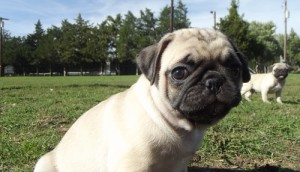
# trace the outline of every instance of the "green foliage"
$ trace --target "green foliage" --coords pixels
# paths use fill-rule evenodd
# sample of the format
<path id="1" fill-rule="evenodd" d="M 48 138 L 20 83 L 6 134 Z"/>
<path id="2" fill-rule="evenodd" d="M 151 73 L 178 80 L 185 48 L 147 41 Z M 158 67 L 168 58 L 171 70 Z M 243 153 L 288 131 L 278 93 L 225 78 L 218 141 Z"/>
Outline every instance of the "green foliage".
<path id="1" fill-rule="evenodd" d="M 60 44 L 59 45 L 59 52 L 61 52 L 60 57 L 60 61 L 64 66 L 70 64 L 75 64 L 75 59 L 73 58 L 75 53 L 72 45 L 73 43 L 73 35 L 75 34 L 74 32 L 73 25 L 66 20 L 65 20 L 60 24 L 62 25 L 61 28 L 62 35 L 59 40 Z"/>
<path id="2" fill-rule="evenodd" d="M 39 19 L 38 21 L 35 25 L 35 32 L 33 34 L 29 35 L 29 39 L 28 39 L 30 42 L 30 49 L 32 50 L 31 54 L 31 58 L 29 62 L 30 62 L 32 66 L 34 66 L 36 69 L 36 73 L 39 73 L 39 66 L 41 63 L 41 59 L 40 57 L 44 52 L 40 50 L 40 47 L 44 45 L 42 45 L 42 41 L 44 34 L 45 34 L 41 23 Z"/>
<path id="3" fill-rule="evenodd" d="M 179 0 L 177 6 L 174 11 L 174 29 L 177 30 L 182 28 L 186 28 L 190 27 L 191 24 L 190 21 L 187 16 L 188 12 L 188 10 L 185 4 L 183 4 L 181 0 Z"/>
<path id="4" fill-rule="evenodd" d="M 122 25 L 122 17 L 119 13 L 115 18 L 108 16 L 105 22 L 107 23 L 108 31 L 109 43 L 108 48 L 109 46 L 108 52 L 112 59 L 117 59 L 118 57 L 116 50 L 117 48 L 117 44 L 119 40 L 119 32 Z"/>
<path id="5" fill-rule="evenodd" d="M 289 42 L 288 40 L 288 50 L 287 48 L 288 59 L 291 59 L 289 60 L 295 63 L 299 66 L 300 66 L 300 38 L 294 30 L 292 29 L 290 34 L 288 38 Z"/>
<path id="6" fill-rule="evenodd" d="M 161 11 L 158 19 L 159 27 L 157 29 L 158 32 L 156 40 L 157 39 L 161 38 L 164 34 L 171 32 L 170 31 L 170 8 L 169 6 L 165 6 Z"/>
<path id="7" fill-rule="evenodd" d="M 279 60 L 279 57 L 282 51 L 282 50 L 278 41 L 275 36 L 275 31 L 276 27 L 274 23 L 272 22 L 263 23 L 257 22 L 251 22 L 249 26 L 249 33 L 250 39 L 254 40 L 255 42 L 251 45 L 252 53 L 251 55 L 255 58 L 255 61 L 260 63 L 260 62 L 264 63 L 269 62 L 273 63 Z"/>
<path id="8" fill-rule="evenodd" d="M 191 23 L 187 17 L 188 10 L 186 6 L 183 4 L 181 0 L 179 0 L 177 4 L 174 9 L 174 14 L 173 29 L 176 30 L 183 28 L 189 28 Z M 164 35 L 169 32 L 170 32 L 170 17 L 171 15 L 170 6 L 166 5 L 161 11 L 158 20 L 159 25 L 157 29 L 158 33 L 157 35 L 157 39 L 159 39 Z"/>
<path id="9" fill-rule="evenodd" d="M 128 63 L 132 64 L 137 54 L 141 49 L 158 41 L 162 36 L 170 31 L 170 6 L 166 5 L 156 17 L 150 9 L 141 10 L 139 16 L 135 16 L 130 10 L 126 15 L 117 14 L 115 17 L 109 16 L 100 23 L 95 25 L 91 24 L 79 14 L 75 20 L 75 23 L 71 23 L 67 20 L 63 20 L 60 27 L 53 26 L 44 30 L 39 19 L 35 25 L 35 31 L 23 38 L 17 37 L 12 37 L 7 33 L 5 34 L 4 53 L 4 66 L 11 65 L 15 67 L 17 74 L 39 73 L 41 70 L 44 74 L 53 71 L 66 74 L 67 70 L 75 69 L 77 72 L 80 67 L 81 73 L 88 67 L 92 66 L 103 71 L 107 62 L 110 62 L 111 70 L 120 73 L 120 64 Z M 248 22 L 243 19 L 243 15 L 239 14 L 238 9 L 239 5 L 237 0 L 232 0 L 228 15 L 221 19 L 218 25 L 218 29 L 228 35 L 244 54 L 249 58 L 252 65 L 258 63 L 265 63 L 270 64 L 278 61 L 280 54 L 282 54 L 283 36 L 275 34 L 275 25 L 271 22 L 262 23 L 258 22 Z M 187 16 L 189 10 L 183 2 L 179 0 L 175 6 L 174 11 L 174 30 L 190 27 L 191 23 Z M 300 64 L 300 55 L 299 51 L 300 43 L 300 37 L 292 30 L 288 38 L 288 60 L 294 64 Z"/>
<path id="10" fill-rule="evenodd" d="M 232 0 L 231 5 L 228 16 L 220 19 L 220 23 L 218 25 L 219 30 L 229 36 L 238 47 L 248 58 L 252 66 L 262 63 L 266 65 L 272 64 L 279 61 L 279 57 L 283 54 L 283 35 L 276 35 L 275 33 L 276 25 L 272 22 L 267 22 L 263 23 L 254 21 L 250 23 L 244 20 L 242 15 L 240 15 L 238 11 L 239 5 L 238 0 Z M 290 60 L 287 61 L 293 64 L 298 64 L 299 54 L 299 45 L 300 40 L 296 33 L 292 30 L 289 37 L 288 42 L 288 56 L 290 56 Z"/>
<path id="11" fill-rule="evenodd" d="M 91 28 L 88 21 L 85 21 L 82 17 L 80 13 L 76 19 L 75 18 L 76 23 L 73 25 L 74 33 L 73 38 L 73 43 L 71 48 L 74 49 L 74 56 L 73 58 L 75 59 L 76 65 L 79 65 L 81 70 L 81 74 L 83 71 L 82 66 L 92 61 L 90 50 L 87 45 L 88 45 L 88 42 L 92 39 Z"/>
<path id="12" fill-rule="evenodd" d="M 154 17 L 154 13 L 149 9 L 145 9 L 145 11 L 140 10 L 140 18 L 138 18 L 137 22 L 137 26 L 138 40 L 139 44 L 137 46 L 138 50 L 140 50 L 143 48 L 153 44 L 157 41 L 155 36 L 157 33 L 156 29 L 157 27 L 157 21 L 159 20 Z"/>
<path id="13" fill-rule="evenodd" d="M 137 76 L 102 76 L 100 77 L 5 77 L 0 79 L 0 89 L 1 93 L 0 106 L 0 129 L 1 133 L 0 142 L 0 171 L 32 171 L 34 165 L 40 156 L 53 149 L 68 129 L 80 115 L 86 111 L 111 95 L 124 90 L 137 80 Z M 299 161 L 300 163 L 300 120 L 299 113 L 300 109 L 299 74 L 290 74 L 287 80 L 287 84 L 283 91 L 282 97 L 284 104 L 280 105 L 275 103 L 275 96 L 270 96 L 272 104 L 267 104 L 263 103 L 259 94 L 253 94 L 252 102 L 242 101 L 240 105 L 232 110 L 222 121 L 207 131 L 204 141 L 199 149 L 190 165 L 196 167 L 207 168 L 230 169 L 240 171 L 247 170 L 251 171 L 260 167 L 268 165 L 272 165 L 278 167 L 282 171 L 286 170 L 295 171 L 300 170 Z"/>
<path id="14" fill-rule="evenodd" d="M 137 22 L 137 18 L 129 11 L 125 16 L 125 18 L 123 21 L 119 31 L 119 39 L 117 43 L 117 47 L 118 57 L 120 61 L 122 61 L 133 60 L 137 53 L 137 48 L 138 44 L 137 39 L 138 37 L 136 27 Z"/>
<path id="15" fill-rule="evenodd" d="M 11 58 L 4 58 L 4 64 L 10 64 L 21 68 L 28 65 L 28 58 L 27 60 L 24 56 L 25 52 L 24 51 L 25 48 L 23 43 L 24 41 L 25 40 L 20 37 L 10 37 L 4 45 L 5 46 L 4 49 L 5 49 L 4 53 L 4 57 L 8 57 L 9 56 Z"/>
<path id="16" fill-rule="evenodd" d="M 243 19 L 243 16 L 240 16 L 238 12 L 238 4 L 236 0 L 232 0 L 230 9 L 229 10 L 229 15 L 225 17 L 220 19 L 220 23 L 218 24 L 219 30 L 226 34 L 229 38 L 231 38 L 236 45 L 238 45 L 239 49 L 246 54 L 250 54 L 250 52 L 251 52 L 249 48 L 250 43 L 249 34 L 249 23 Z"/>
<path id="17" fill-rule="evenodd" d="M 22 45 L 22 50 L 18 51 L 18 55 L 23 56 L 18 58 L 13 45 L 17 45 L 16 39 L 7 38 L 8 43 L 7 50 L 4 57 L 5 61 L 5 66 L 9 64 L 14 65 L 17 69 L 22 66 L 24 70 L 23 73 L 34 73 L 30 67 L 35 67 L 38 75 L 40 68 L 44 72 L 53 72 L 53 66 L 63 67 L 64 76 L 69 68 L 80 68 L 82 73 L 85 67 L 97 63 L 101 66 L 101 70 L 104 70 L 107 61 L 111 61 L 111 67 L 118 75 L 120 68 L 120 63 L 125 62 L 133 63 L 137 54 L 141 49 L 154 43 L 160 39 L 160 37 L 169 31 L 169 19 L 166 18 L 165 12 L 170 13 L 170 9 L 166 6 L 162 11 L 161 15 L 157 19 L 150 9 L 141 10 L 139 17 L 134 16 L 132 12 L 128 11 L 124 18 L 119 14 L 114 17 L 108 16 L 106 20 L 95 26 L 92 25 L 79 14 L 73 24 L 66 20 L 63 20 L 60 27 L 53 26 L 45 32 L 39 19 L 35 26 L 35 32 L 29 35 L 19 43 Z M 191 26 L 187 16 L 187 7 L 179 0 L 175 13 L 175 28 L 177 29 Z M 167 19 L 162 22 L 158 22 L 161 18 Z M 17 59 L 26 59 L 22 60 L 17 61 Z M 167 25 L 168 29 L 164 29 Z"/>

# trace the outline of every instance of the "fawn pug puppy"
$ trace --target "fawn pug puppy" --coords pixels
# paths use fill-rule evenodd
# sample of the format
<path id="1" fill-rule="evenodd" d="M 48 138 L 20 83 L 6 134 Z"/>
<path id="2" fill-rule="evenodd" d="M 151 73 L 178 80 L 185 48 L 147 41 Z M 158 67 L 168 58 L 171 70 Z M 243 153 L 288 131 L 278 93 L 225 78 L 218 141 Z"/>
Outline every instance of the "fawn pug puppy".
<path id="1" fill-rule="evenodd" d="M 57 171 L 62 172 L 66 171 L 79 172 L 85 171 L 120 172 L 160 172 L 164 171 L 175 172 L 187 171 L 187 164 L 199 146 L 203 138 L 205 130 L 220 120 L 234 107 L 238 105 L 241 100 L 240 88 L 243 82 L 247 82 L 250 78 L 247 63 L 244 57 L 226 36 L 219 32 L 211 29 L 201 29 L 192 28 L 180 30 L 167 34 L 157 43 L 142 50 L 137 57 L 137 63 L 142 73 L 137 82 L 125 91 L 115 95 L 97 105 L 82 115 L 67 132 L 55 149 L 43 156 L 35 166 L 35 172 L 46 171 Z"/>
<path id="2" fill-rule="evenodd" d="M 276 96 L 276 100 L 277 102 L 282 104 L 281 95 L 281 93 L 286 81 L 286 77 L 288 76 L 290 66 L 285 63 L 275 63 L 272 67 L 272 72 L 264 74 L 252 74 L 251 76 L 251 80 L 248 82 L 243 84 L 242 91 L 241 89 L 241 94 L 244 95 L 245 93 L 245 99 L 249 101 L 250 101 L 250 96 L 255 92 L 261 92 L 261 94 L 263 102 L 270 103 L 268 100 L 267 94 L 270 93 L 274 93 L 275 91 Z"/>

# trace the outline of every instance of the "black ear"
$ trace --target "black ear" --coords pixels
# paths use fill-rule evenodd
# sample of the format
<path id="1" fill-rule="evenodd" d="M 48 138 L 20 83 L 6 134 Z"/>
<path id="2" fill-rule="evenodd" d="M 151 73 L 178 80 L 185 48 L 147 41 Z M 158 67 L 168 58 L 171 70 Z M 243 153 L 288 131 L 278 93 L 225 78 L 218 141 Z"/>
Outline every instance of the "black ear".
<path id="1" fill-rule="evenodd" d="M 145 48 L 138 54 L 136 59 L 137 63 L 138 66 L 140 70 L 147 78 L 150 81 L 151 85 L 158 79 L 158 75 L 160 67 L 160 60 L 163 53 L 166 48 L 173 38 L 172 34 L 168 34 L 170 35 L 164 37 L 159 43 L 149 46 Z"/>
<path id="2" fill-rule="evenodd" d="M 157 54 L 157 44 L 154 44 L 145 48 L 138 54 L 136 59 L 137 63 L 138 66 L 141 72 L 151 81 L 153 76 L 152 76 L 154 72 L 153 70 L 155 61 Z"/>
<path id="3" fill-rule="evenodd" d="M 248 82 L 251 78 L 251 77 L 248 65 L 248 60 L 246 56 L 242 53 L 232 41 L 233 40 L 228 39 L 236 54 L 242 64 L 242 78 L 244 83 Z"/>
<path id="4" fill-rule="evenodd" d="M 292 67 L 290 65 L 286 63 L 286 66 L 289 72 L 292 71 Z"/>

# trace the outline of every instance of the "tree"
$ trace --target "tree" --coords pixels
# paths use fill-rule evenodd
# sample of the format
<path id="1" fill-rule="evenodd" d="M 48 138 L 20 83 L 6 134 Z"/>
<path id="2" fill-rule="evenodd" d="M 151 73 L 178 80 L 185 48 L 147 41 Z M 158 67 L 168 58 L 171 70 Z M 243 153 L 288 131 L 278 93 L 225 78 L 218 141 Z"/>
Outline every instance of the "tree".
<path id="1" fill-rule="evenodd" d="M 80 13 L 77 18 L 75 20 L 75 24 L 71 24 L 66 20 L 62 21 L 62 25 L 61 30 L 62 34 L 60 39 L 58 48 L 61 56 L 60 61 L 63 65 L 64 71 L 64 77 L 66 74 L 66 67 L 71 65 L 74 66 L 79 66 L 81 75 L 83 75 L 83 67 L 89 63 L 91 63 L 93 60 L 92 52 L 90 50 L 90 45 L 87 43 L 93 39 L 94 34 L 91 26 L 88 21 L 85 21 L 82 17 Z"/>
<path id="2" fill-rule="evenodd" d="M 156 41 L 155 36 L 156 34 L 157 20 L 154 16 L 154 13 L 149 9 L 145 9 L 145 11 L 140 10 L 140 16 L 137 20 L 137 32 L 139 36 L 137 42 L 138 40 L 138 50 L 140 50 L 145 47 L 155 43 Z"/>
<path id="3" fill-rule="evenodd" d="M 181 28 L 186 28 L 190 27 L 190 21 L 187 16 L 188 12 L 188 10 L 185 4 L 183 4 L 181 0 L 179 0 L 177 4 L 174 9 L 174 19 L 173 26 L 174 30 L 183 29 Z M 157 30 L 158 31 L 157 36 L 157 40 L 158 40 L 164 35 L 169 32 L 170 32 L 170 19 L 171 13 L 170 6 L 166 5 L 161 11 L 158 19 L 159 23 Z"/>
<path id="4" fill-rule="evenodd" d="M 251 56 L 253 56 L 256 62 L 259 63 L 264 63 L 269 62 L 273 63 L 277 60 L 278 60 L 282 50 L 280 47 L 278 40 L 276 40 L 275 35 L 276 25 L 272 22 L 261 23 L 255 21 L 250 23 L 249 28 L 249 35 L 255 42 L 250 43 L 250 48 L 252 53 Z"/>
<path id="5" fill-rule="evenodd" d="M 60 28 L 53 26 L 47 30 L 47 34 L 44 35 L 41 41 L 41 43 L 38 47 L 36 51 L 40 54 L 40 58 L 42 63 L 46 64 L 46 66 L 48 66 L 51 77 L 53 73 L 52 67 L 53 69 L 53 65 L 58 64 L 59 62 L 59 39 L 61 38 L 62 34 L 60 30 Z"/>
<path id="6" fill-rule="evenodd" d="M 166 6 L 161 10 L 158 20 L 158 24 L 159 24 L 157 29 L 156 40 L 159 40 L 164 34 L 165 36 L 165 34 L 170 32 L 170 8 L 168 5 Z"/>
<path id="7" fill-rule="evenodd" d="M 109 57 L 109 44 L 110 40 L 109 35 L 110 35 L 109 30 L 109 28 L 106 21 L 105 21 L 96 27 L 93 27 L 91 30 L 91 35 L 90 39 L 87 43 L 87 49 L 90 53 L 94 62 L 99 63 L 101 67 L 100 68 L 100 72 L 103 72 L 103 63 L 105 64 Z"/>
<path id="8" fill-rule="evenodd" d="M 87 45 L 89 40 L 92 39 L 91 26 L 90 26 L 88 21 L 86 21 L 82 18 L 81 14 L 79 14 L 75 21 L 77 22 L 73 25 L 74 29 L 73 42 L 72 44 L 75 51 L 74 52 L 74 56 L 76 64 L 80 66 L 80 71 L 82 76 L 83 74 L 83 65 L 88 64 L 86 63 L 92 62 L 92 57 L 90 51 L 90 50 Z"/>
<path id="9" fill-rule="evenodd" d="M 251 50 L 249 49 L 251 40 L 250 40 L 248 32 L 249 23 L 242 19 L 244 17 L 239 15 L 238 10 L 239 4 L 238 6 L 237 0 L 232 0 L 230 9 L 229 10 L 229 15 L 225 17 L 220 19 L 220 23 L 218 24 L 219 30 L 226 34 L 229 38 L 231 38 L 236 45 L 238 45 L 239 49 L 245 54 L 247 55 L 251 54 Z"/>
<path id="10" fill-rule="evenodd" d="M 42 40 L 44 35 L 44 31 L 41 23 L 39 19 L 35 25 L 35 30 L 33 34 L 29 34 L 26 39 L 25 42 L 26 45 L 27 43 L 27 47 L 26 47 L 29 59 L 30 64 L 35 67 L 36 71 L 36 75 L 39 75 L 39 67 L 41 64 L 41 59 L 40 57 L 42 52 L 38 50 L 37 50 L 40 45 L 41 47 L 41 40 Z"/>
<path id="11" fill-rule="evenodd" d="M 3 43 L 3 49 L 5 50 L 3 54 L 3 64 L 8 65 L 13 65 L 15 62 L 17 57 L 17 53 L 16 48 L 17 47 L 22 44 L 21 39 L 20 37 L 11 37 L 8 33 L 4 32 L 3 37 L 5 41 L 5 43 Z"/>
<path id="12" fill-rule="evenodd" d="M 189 28 L 191 24 L 191 23 L 187 16 L 188 12 L 188 10 L 185 4 L 183 4 L 181 0 L 179 0 L 177 6 L 174 11 L 174 29 L 177 30 L 183 28 Z"/>
<path id="13" fill-rule="evenodd" d="M 117 76 L 120 72 L 120 61 L 118 56 L 117 47 L 118 42 L 120 37 L 120 30 L 123 22 L 122 17 L 120 14 L 117 14 L 115 18 L 108 16 L 106 20 L 105 21 L 108 28 L 108 32 L 109 42 L 108 48 L 109 58 L 111 62 L 111 69 L 116 71 Z"/>
<path id="14" fill-rule="evenodd" d="M 119 32 L 120 36 L 119 35 L 119 40 L 117 43 L 117 50 L 120 62 L 121 61 L 125 61 L 130 60 L 132 61 L 135 57 L 137 53 L 137 50 L 138 44 L 136 40 L 137 40 L 137 35 L 136 28 L 137 18 L 129 11 L 125 16 L 125 18 Z"/>
<path id="15" fill-rule="evenodd" d="M 291 31 L 288 38 L 289 38 L 288 41 L 287 54 L 288 52 L 288 58 L 291 63 L 298 64 L 299 67 L 300 65 L 300 39 L 296 32 L 292 29 L 291 30 Z"/>
<path id="16" fill-rule="evenodd" d="M 26 38 L 16 37 L 7 37 L 6 41 L 4 45 L 5 46 L 4 57 L 4 64 L 11 65 L 13 65 L 17 71 L 16 72 L 24 73 L 22 74 L 25 75 L 25 68 L 29 66 L 28 58 L 26 58 L 24 48 L 24 39 Z"/>
<path id="17" fill-rule="evenodd" d="M 60 52 L 60 63 L 64 65 L 63 66 L 64 76 L 66 76 L 67 70 L 67 66 L 73 64 L 74 66 L 75 62 L 75 57 L 74 59 L 75 53 L 75 49 L 73 45 L 74 36 L 75 32 L 72 24 L 67 21 L 68 20 L 63 20 L 61 26 L 62 24 L 61 29 L 62 35 L 59 39 L 58 51 Z"/>

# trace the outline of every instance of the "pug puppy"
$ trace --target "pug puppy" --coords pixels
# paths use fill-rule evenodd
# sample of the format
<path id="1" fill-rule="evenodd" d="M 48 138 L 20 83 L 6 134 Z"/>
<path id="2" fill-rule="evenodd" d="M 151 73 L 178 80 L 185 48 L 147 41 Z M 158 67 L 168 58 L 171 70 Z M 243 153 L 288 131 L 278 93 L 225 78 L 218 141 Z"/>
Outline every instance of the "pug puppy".
<path id="1" fill-rule="evenodd" d="M 199 147 L 206 129 L 219 121 L 234 107 L 238 105 L 241 100 L 240 88 L 243 82 L 249 81 L 250 77 L 246 59 L 227 37 L 221 33 L 212 29 L 203 29 L 189 28 L 167 34 L 157 43 L 142 50 L 137 57 L 137 63 L 142 73 L 138 81 L 127 90 L 113 96 L 97 105 L 82 115 L 67 132 L 55 149 L 43 156 L 35 166 L 35 172 L 49 171 L 53 172 L 76 171 L 80 172 L 84 171 L 121 172 L 160 172 L 164 171 L 175 172 L 182 172 L 187 171 L 187 164 Z"/>
<path id="2" fill-rule="evenodd" d="M 282 104 L 281 95 L 281 93 L 286 81 L 286 77 L 288 76 L 290 66 L 285 63 L 275 63 L 272 67 L 272 72 L 264 74 L 253 74 L 251 75 L 251 79 L 248 83 L 244 83 L 241 92 L 242 95 L 246 94 L 245 95 L 245 99 L 249 101 L 250 101 L 250 96 L 255 92 L 261 92 L 263 102 L 270 103 L 268 100 L 267 94 L 270 93 L 276 93 L 276 102 Z"/>

